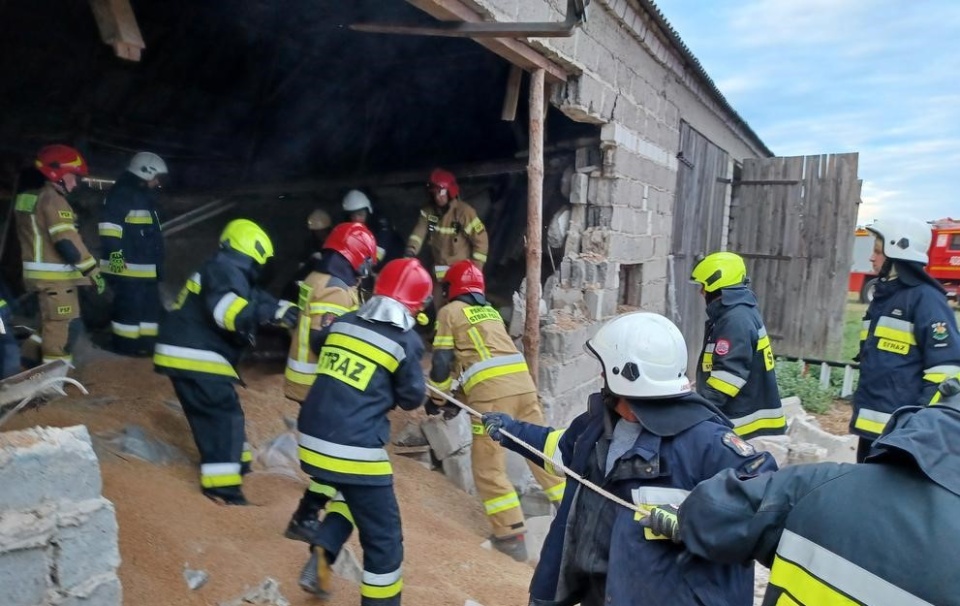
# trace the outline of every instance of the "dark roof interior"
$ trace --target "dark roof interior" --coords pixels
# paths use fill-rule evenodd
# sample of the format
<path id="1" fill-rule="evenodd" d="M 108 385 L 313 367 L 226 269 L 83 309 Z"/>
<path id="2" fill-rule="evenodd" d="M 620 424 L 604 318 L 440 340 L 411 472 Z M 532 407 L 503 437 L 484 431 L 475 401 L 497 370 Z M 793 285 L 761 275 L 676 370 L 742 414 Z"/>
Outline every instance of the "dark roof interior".
<path id="1" fill-rule="evenodd" d="M 0 45 L 0 154 L 7 165 L 28 158 L 42 145 L 56 141 L 74 144 L 86 154 L 96 175 L 113 178 L 133 151 L 149 148 L 169 161 L 174 186 L 190 190 L 326 176 L 357 176 L 379 172 L 509 157 L 526 147 L 525 90 L 521 94 L 516 123 L 499 119 L 509 64 L 471 40 L 358 33 L 347 28 L 350 23 L 369 21 L 432 22 L 432 18 L 401 0 L 131 0 L 146 46 L 140 63 L 120 59 L 101 41 L 89 3 L 81 0 L 0 1 L 0 20 L 4 25 Z M 548 120 L 548 141 L 596 133 L 593 126 L 575 124 L 553 109 Z"/>

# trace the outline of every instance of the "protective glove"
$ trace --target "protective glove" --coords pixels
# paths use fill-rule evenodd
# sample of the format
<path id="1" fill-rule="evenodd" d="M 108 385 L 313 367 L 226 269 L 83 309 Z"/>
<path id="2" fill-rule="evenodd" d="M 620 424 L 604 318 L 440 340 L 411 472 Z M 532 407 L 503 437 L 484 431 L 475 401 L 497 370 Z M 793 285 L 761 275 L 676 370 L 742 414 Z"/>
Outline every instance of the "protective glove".
<path id="1" fill-rule="evenodd" d="M 279 300 L 274 316 L 274 322 L 286 328 L 294 328 L 298 322 L 300 309 L 292 302 L 284 300 Z"/>
<path id="2" fill-rule="evenodd" d="M 92 271 L 87 274 L 87 277 L 95 288 L 98 295 L 102 295 L 106 289 L 106 282 L 99 269 L 95 267 Z"/>
<path id="3" fill-rule="evenodd" d="M 442 415 L 443 420 L 448 421 L 456 417 L 459 413 L 461 409 L 457 406 L 446 402 L 447 401 L 438 401 L 431 398 L 427 400 L 424 405 L 425 412 L 430 416 Z"/>
<path id="4" fill-rule="evenodd" d="M 499 430 L 507 424 L 513 422 L 513 418 L 508 414 L 500 412 L 490 412 L 482 414 L 482 418 L 484 429 L 491 438 L 502 445 L 507 439 Z"/>
<path id="5" fill-rule="evenodd" d="M 120 250 L 109 253 L 109 265 L 111 273 L 120 274 L 126 269 L 126 265 L 122 249 Z"/>
<path id="6" fill-rule="evenodd" d="M 656 534 L 667 537 L 676 543 L 680 543 L 679 530 L 678 506 L 674 505 L 660 505 L 652 509 L 648 517 L 641 520 L 641 525 L 650 529 Z"/>

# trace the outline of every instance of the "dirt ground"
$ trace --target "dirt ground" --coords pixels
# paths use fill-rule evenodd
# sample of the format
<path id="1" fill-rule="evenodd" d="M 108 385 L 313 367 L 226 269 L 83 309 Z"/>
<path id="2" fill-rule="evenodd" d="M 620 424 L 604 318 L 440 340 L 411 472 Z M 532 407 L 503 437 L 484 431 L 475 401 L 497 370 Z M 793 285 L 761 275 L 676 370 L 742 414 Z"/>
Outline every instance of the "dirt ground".
<path id="1" fill-rule="evenodd" d="M 134 458 L 102 453 L 103 495 L 116 505 L 122 562 L 119 573 L 123 585 L 124 603 L 140 606 L 212 605 L 235 598 L 270 575 L 279 581 L 282 593 L 295 606 L 322 604 L 300 590 L 295 581 L 307 554 L 306 545 L 286 539 L 281 535 L 306 483 L 256 470 L 245 479 L 245 490 L 254 507 L 221 507 L 204 498 L 198 490 L 197 454 L 188 427 L 167 379 L 153 373 L 150 360 L 119 358 L 103 354 L 75 374 L 91 392 L 89 396 L 72 395 L 17 415 L 3 430 L 84 424 L 93 435 L 134 423 L 145 428 L 151 435 L 177 447 L 190 458 L 190 462 L 159 467 Z M 393 456 L 396 486 L 404 528 L 404 603 L 427 606 L 462 606 L 468 598 L 487 606 L 525 605 L 532 568 L 479 546 L 490 533 L 479 501 L 454 487 L 444 476 L 402 456 Z M 246 414 L 248 437 L 255 449 L 285 430 L 284 417 L 296 418 L 296 405 L 282 398 L 282 367 L 261 365 L 241 370 L 248 388 L 239 390 Z M 334 597 L 327 606 L 344 606 L 359 603 L 359 587 L 336 577 Z M 184 566 L 209 572 L 209 583 L 191 592 L 182 575 Z M 393 420 L 394 431 L 401 428 L 412 413 L 399 412 Z M 358 557 L 362 554 L 355 539 L 350 540 Z"/>
<path id="2" fill-rule="evenodd" d="M 823 430 L 836 435 L 846 435 L 850 433 L 848 428 L 850 419 L 852 414 L 852 406 L 849 401 L 837 399 L 833 401 L 831 408 L 824 414 L 813 414 Z"/>

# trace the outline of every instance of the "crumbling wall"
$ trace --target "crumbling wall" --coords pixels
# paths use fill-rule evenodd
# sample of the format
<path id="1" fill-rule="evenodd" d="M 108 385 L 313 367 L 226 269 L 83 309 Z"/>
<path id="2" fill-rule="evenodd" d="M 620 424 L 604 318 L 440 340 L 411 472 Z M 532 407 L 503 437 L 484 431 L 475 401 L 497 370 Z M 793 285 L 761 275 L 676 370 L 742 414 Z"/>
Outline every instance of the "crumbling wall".
<path id="1" fill-rule="evenodd" d="M 0 604 L 10 606 L 116 606 L 122 603 L 120 582 L 116 572 L 120 562 L 116 518 L 113 505 L 101 495 L 101 478 L 98 463 L 85 426 L 64 429 L 42 428 L 0 434 Z"/>

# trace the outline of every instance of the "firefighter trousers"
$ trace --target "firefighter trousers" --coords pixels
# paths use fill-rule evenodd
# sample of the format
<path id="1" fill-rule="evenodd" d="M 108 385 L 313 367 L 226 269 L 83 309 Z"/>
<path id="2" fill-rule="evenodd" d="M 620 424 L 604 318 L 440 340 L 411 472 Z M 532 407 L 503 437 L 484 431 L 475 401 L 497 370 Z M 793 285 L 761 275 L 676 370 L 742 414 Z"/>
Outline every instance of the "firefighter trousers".
<path id="1" fill-rule="evenodd" d="M 392 484 L 384 486 L 365 486 L 327 482 L 338 490 L 358 531 L 360 543 L 363 550 L 363 570 L 361 586 L 361 606 L 397 606 L 401 605 L 403 546 L 400 513 Z M 334 561 L 350 535 L 352 527 L 344 516 L 330 514 L 338 501 L 336 497 L 327 507 L 328 514 L 321 523 L 319 531 L 319 546 L 323 548 L 330 563 Z"/>
<path id="2" fill-rule="evenodd" d="M 161 307 L 159 296 L 158 282 L 153 279 L 109 276 L 108 280 L 114 294 L 111 317 L 111 327 L 114 350 L 122 355 L 139 355 L 152 354 L 157 334 Z"/>
<path id="3" fill-rule="evenodd" d="M 71 283 L 42 282 L 27 286 L 37 292 L 40 317 L 40 329 L 38 334 L 23 343 L 21 354 L 29 366 L 61 359 L 72 363 L 71 349 L 80 328 L 79 321 L 80 311 L 77 287 Z"/>
<path id="4" fill-rule="evenodd" d="M 232 383 L 219 378 L 199 379 L 180 377 L 171 377 L 171 381 L 189 424 L 196 445 L 200 455 L 200 482 L 203 489 L 237 487 L 241 486 L 244 463 L 249 464 L 251 454 L 245 440 L 245 420 L 239 398 Z"/>
<path id="5" fill-rule="evenodd" d="M 480 419 L 471 419 L 473 438 L 471 451 L 473 475 L 478 494 L 482 501 L 495 537 L 502 538 L 521 534 L 527 531 L 519 497 L 507 474 L 506 465 L 506 451 L 486 434 Z M 471 407 L 482 413 L 497 411 L 506 413 L 518 420 L 539 425 L 544 425 L 543 414 L 536 392 L 512 395 L 485 402 L 467 402 Z M 531 461 L 526 462 L 551 503 L 558 505 L 562 498 L 565 487 L 565 478 L 552 475 Z"/>

